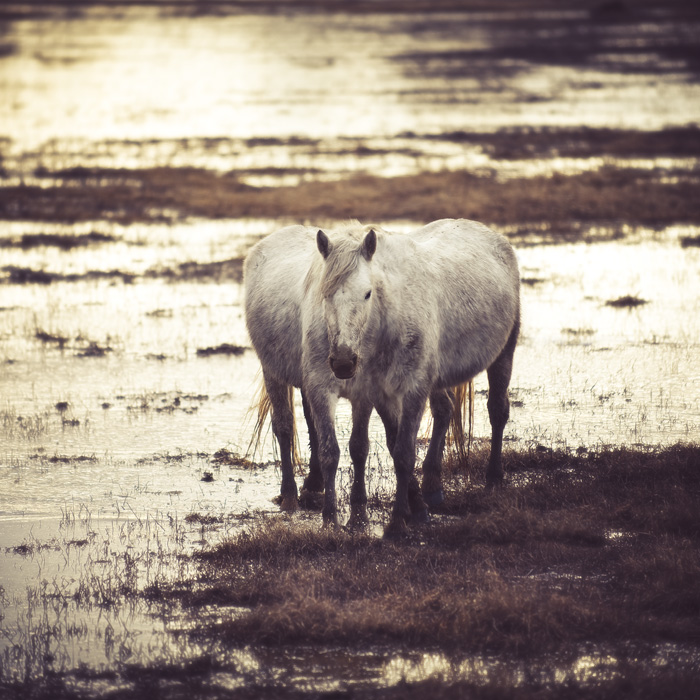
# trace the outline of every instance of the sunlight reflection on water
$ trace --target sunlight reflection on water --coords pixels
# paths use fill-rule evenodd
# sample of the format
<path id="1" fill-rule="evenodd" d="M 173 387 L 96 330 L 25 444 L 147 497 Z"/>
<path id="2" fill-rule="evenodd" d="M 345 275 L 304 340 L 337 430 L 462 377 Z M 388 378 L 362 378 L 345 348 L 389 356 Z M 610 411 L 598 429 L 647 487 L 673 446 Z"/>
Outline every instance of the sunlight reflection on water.
<path id="1" fill-rule="evenodd" d="M 691 66 L 681 59 L 674 68 L 663 61 L 666 48 L 692 35 L 693 27 L 674 23 L 601 25 L 586 22 L 585 12 L 572 21 L 571 12 L 517 15 L 433 14 L 429 19 L 403 14 L 282 13 L 275 15 L 169 16 L 155 8 L 122 7 L 115 12 L 93 7 L 68 18 L 10 20 L 3 42 L 12 49 L 0 61 L 0 81 L 8 98 L 0 102 L 0 123 L 10 142 L 3 145 L 8 170 L 19 167 L 25 176 L 46 158 L 45 166 L 143 167 L 150 164 L 189 165 L 227 170 L 246 168 L 245 152 L 234 139 L 307 137 L 312 139 L 371 138 L 381 149 L 381 138 L 395 140 L 398 133 L 437 134 L 459 130 L 491 131 L 506 126 L 579 125 L 651 129 L 695 122 L 700 86 L 688 78 Z M 554 50 L 570 36 L 573 47 L 590 46 L 578 65 L 545 65 L 522 51 L 523 31 L 539 35 Z M 479 165 L 460 146 L 441 146 L 442 156 L 427 142 L 410 143 L 429 160 L 435 154 L 443 168 L 456 165 L 446 152 L 456 152 L 460 167 Z M 415 158 L 400 158 L 401 138 L 391 145 L 394 156 L 367 161 L 366 168 L 389 174 L 415 164 Z M 290 167 L 287 149 L 263 148 L 254 167 Z M 312 153 L 316 167 L 338 169 L 343 164 Z M 620 49 L 634 39 L 635 73 Z M 309 168 L 302 148 L 292 167 Z M 592 48 L 609 48 L 620 61 Z M 188 147 L 193 136 L 205 148 Z M 520 57 L 507 59 L 508 50 Z M 24 166 L 11 161 L 26 158 Z"/>

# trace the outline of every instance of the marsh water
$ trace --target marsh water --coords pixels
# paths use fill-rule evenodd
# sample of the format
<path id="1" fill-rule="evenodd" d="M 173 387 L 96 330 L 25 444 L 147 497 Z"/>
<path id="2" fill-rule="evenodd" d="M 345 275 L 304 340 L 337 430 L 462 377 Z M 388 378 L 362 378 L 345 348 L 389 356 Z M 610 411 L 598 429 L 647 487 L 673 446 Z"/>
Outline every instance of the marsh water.
<path id="1" fill-rule="evenodd" d="M 60 10 L 17 5 L 3 16 L 0 32 L 0 183 L 52 184 L 48 173 L 79 168 L 199 167 L 224 172 L 237 171 L 254 187 L 333 179 L 364 171 L 389 176 L 457 168 L 501 179 L 535 173 L 549 175 L 631 166 L 698 180 L 697 157 L 497 159 L 476 145 L 435 136 L 462 131 L 491 133 L 506 127 L 602 127 L 647 130 L 696 123 L 700 107 L 698 66 L 684 59 L 683 48 L 697 36 L 698 27 L 661 13 L 633 22 L 591 22 L 587 12 L 414 14 L 240 13 L 216 16 L 155 8 Z M 240 281 L 170 273 L 242 258 L 254 240 L 287 222 L 276 219 L 178 219 L 154 211 L 153 221 L 128 225 L 103 219 L 77 223 L 18 219 L 0 222 L 0 548 L 5 667 L 12 668 L 12 649 L 53 618 L 75 627 L 57 656 L 65 668 L 110 668 L 129 658 L 146 662 L 186 654 L 176 621 L 155 622 L 136 603 L 131 611 L 83 610 L 73 601 L 67 609 L 32 611 L 32 593 L 55 586 L 57 599 L 69 600 L 87 569 L 98 579 L 100 569 L 132 552 L 163 554 L 161 569 L 138 566 L 142 584 L 159 575 L 177 578 L 181 552 L 217 541 L 255 516 L 275 517 L 279 478 L 271 436 L 252 458 L 267 467 L 239 469 L 215 457 L 220 450 L 245 455 L 253 428 L 248 411 L 259 383 L 259 365 L 246 337 Z M 551 245 L 546 222 L 529 222 L 532 234 L 517 250 L 523 281 L 523 328 L 511 386 L 512 411 L 506 437 L 512 447 L 581 450 L 621 445 L 648 448 L 697 440 L 700 433 L 700 247 L 680 245 L 700 234 L 694 223 L 655 227 L 604 222 L 589 224 L 578 241 Z M 436 655 L 356 659 L 348 669 L 332 649 L 316 664 L 331 690 L 357 680 L 387 683 L 444 671 Z M 373 424 L 369 490 L 392 490 L 391 464 L 378 425 Z M 261 658 L 238 659 L 239 679 L 275 664 L 293 679 L 298 659 Z M 488 437 L 485 377 L 478 377 L 475 422 L 476 440 Z M 574 47 L 567 60 L 545 61 L 526 50 L 533 38 L 554 50 Z M 423 221 L 378 221 L 389 230 L 409 230 Z M 348 407 L 341 407 L 337 421 L 342 439 L 349 433 Z M 340 488 L 348 490 L 349 459 L 345 450 Z M 206 528 L 193 515 L 218 517 L 217 527 Z M 639 303 L 621 307 L 608 303 L 627 296 Z"/>

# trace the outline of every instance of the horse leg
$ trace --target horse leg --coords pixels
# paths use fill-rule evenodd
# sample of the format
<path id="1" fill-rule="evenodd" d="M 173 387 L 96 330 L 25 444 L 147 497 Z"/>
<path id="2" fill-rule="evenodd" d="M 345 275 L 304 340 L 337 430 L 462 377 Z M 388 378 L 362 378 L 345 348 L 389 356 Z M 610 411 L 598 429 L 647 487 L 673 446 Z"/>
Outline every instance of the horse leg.
<path id="1" fill-rule="evenodd" d="M 353 424 L 349 445 L 349 449 L 354 471 L 354 479 L 350 494 L 351 515 L 346 527 L 353 529 L 361 529 L 367 526 L 368 520 L 366 505 L 367 499 L 365 480 L 365 471 L 369 450 L 369 439 L 368 432 L 370 419 L 372 411 L 372 404 L 356 403 L 352 406 Z"/>
<path id="2" fill-rule="evenodd" d="M 387 448 L 392 458 L 398 430 L 398 419 L 396 416 L 396 411 L 391 409 L 389 406 L 377 403 L 375 407 L 384 426 L 386 437 Z"/>
<path id="3" fill-rule="evenodd" d="M 502 464 L 502 443 L 504 429 L 509 417 L 509 407 L 508 388 L 512 372 L 513 356 L 518 337 L 519 325 L 516 321 L 507 344 L 497 359 L 487 370 L 489 386 L 489 394 L 487 403 L 490 422 L 492 427 L 491 452 L 486 474 L 486 482 L 488 489 L 502 483 L 504 474 Z"/>
<path id="4" fill-rule="evenodd" d="M 310 406 L 302 390 L 302 402 L 304 414 L 307 425 L 309 437 L 310 454 L 309 465 L 309 472 L 304 481 L 300 497 L 300 503 L 304 508 L 320 509 L 322 500 L 321 497 L 324 488 L 323 483 L 323 475 L 321 469 L 319 458 L 319 451 L 318 438 L 314 424 Z"/>
<path id="5" fill-rule="evenodd" d="M 294 475 L 294 470 L 292 460 L 292 451 L 294 431 L 294 421 L 293 410 L 289 400 L 289 386 L 285 383 L 269 376 L 265 375 L 264 379 L 267 392 L 269 396 L 272 408 L 271 420 L 273 432 L 279 444 L 282 474 L 281 497 L 281 511 L 294 512 L 298 506 L 298 493 Z"/>
<path id="6" fill-rule="evenodd" d="M 386 434 L 387 447 L 393 460 L 399 425 L 399 421 L 396 415 L 398 412 L 395 406 L 393 410 L 388 405 L 378 404 L 375 407 L 384 425 Z M 426 507 L 418 482 L 414 474 L 411 474 L 408 489 L 408 498 L 410 511 L 414 519 L 418 522 L 426 522 L 428 518 Z"/>
<path id="7" fill-rule="evenodd" d="M 431 508 L 439 506 L 444 502 L 444 495 L 441 482 L 441 469 L 446 437 L 452 413 L 454 402 L 454 393 L 450 390 L 437 390 L 430 396 L 430 404 L 433 417 L 433 425 L 432 434 L 428 450 L 423 465 L 422 494 L 426 504 Z"/>
<path id="8" fill-rule="evenodd" d="M 397 536 L 405 533 L 407 523 L 412 515 L 415 521 L 428 521 L 427 507 L 422 497 L 414 474 L 416 439 L 426 400 L 425 396 L 407 396 L 404 400 L 401 420 L 399 424 L 393 455 L 396 478 L 396 498 L 391 519 L 385 530 L 385 537 Z"/>
<path id="9" fill-rule="evenodd" d="M 335 411 L 337 398 L 323 389 L 317 389 L 308 391 L 307 396 L 317 436 L 319 462 L 324 481 L 324 493 L 322 513 L 324 525 L 338 525 L 336 487 L 335 483 L 340 453 L 335 431 Z"/>

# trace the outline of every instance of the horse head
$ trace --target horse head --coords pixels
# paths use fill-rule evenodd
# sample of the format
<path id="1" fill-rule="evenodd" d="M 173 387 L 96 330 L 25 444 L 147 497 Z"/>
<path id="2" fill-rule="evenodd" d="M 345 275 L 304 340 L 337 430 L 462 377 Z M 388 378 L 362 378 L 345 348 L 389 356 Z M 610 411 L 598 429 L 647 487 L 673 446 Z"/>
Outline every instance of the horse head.
<path id="1" fill-rule="evenodd" d="M 328 361 L 331 369 L 338 379 L 350 379 L 355 375 L 360 359 L 360 349 L 372 306 L 373 287 L 370 263 L 376 250 L 377 236 L 372 229 L 359 241 L 356 237 L 345 236 L 332 240 L 320 229 L 317 234 L 317 246 L 324 259 L 324 269 L 322 285 L 324 318 L 326 323 L 330 348 Z"/>

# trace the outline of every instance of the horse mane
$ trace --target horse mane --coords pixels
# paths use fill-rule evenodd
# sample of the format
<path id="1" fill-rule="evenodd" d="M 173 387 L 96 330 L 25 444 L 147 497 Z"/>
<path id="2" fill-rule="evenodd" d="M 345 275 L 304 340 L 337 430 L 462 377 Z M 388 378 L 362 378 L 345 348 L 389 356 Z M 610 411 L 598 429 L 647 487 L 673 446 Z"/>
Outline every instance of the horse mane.
<path id="1" fill-rule="evenodd" d="M 343 283 L 356 269 L 361 255 L 362 244 L 365 236 L 370 230 L 381 231 L 379 227 L 371 225 L 363 225 L 356 221 L 350 221 L 337 228 L 327 232 L 331 242 L 331 249 L 325 261 L 325 265 L 321 266 L 323 261 L 320 255 L 315 256 L 307 274 L 304 285 L 305 293 L 309 291 L 313 285 L 315 279 L 320 279 L 320 292 L 323 297 L 331 297 Z"/>

